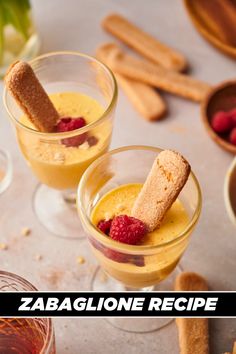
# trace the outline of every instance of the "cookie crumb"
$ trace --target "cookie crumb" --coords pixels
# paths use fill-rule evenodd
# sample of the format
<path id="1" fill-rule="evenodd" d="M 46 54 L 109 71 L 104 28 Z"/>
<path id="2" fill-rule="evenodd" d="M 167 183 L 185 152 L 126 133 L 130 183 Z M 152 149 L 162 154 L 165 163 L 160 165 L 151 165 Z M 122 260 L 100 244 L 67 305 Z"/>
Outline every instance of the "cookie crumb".
<path id="1" fill-rule="evenodd" d="M 84 143 L 79 146 L 79 149 L 86 150 L 90 148 L 88 147 L 90 147 L 88 142 L 86 140 Z"/>
<path id="2" fill-rule="evenodd" d="M 8 249 L 8 245 L 5 243 L 0 243 L 0 250 L 7 250 Z"/>
<path id="3" fill-rule="evenodd" d="M 113 214 L 109 212 L 105 212 L 104 216 L 105 220 L 108 220 L 113 219 L 114 215 Z"/>
<path id="4" fill-rule="evenodd" d="M 34 258 L 36 261 L 41 261 L 43 257 L 42 256 L 41 254 L 36 254 Z"/>
<path id="5" fill-rule="evenodd" d="M 125 208 L 124 204 L 118 204 L 117 207 L 117 211 L 120 212 L 124 211 L 125 209 Z"/>
<path id="6" fill-rule="evenodd" d="M 21 234 L 21 235 L 26 237 L 30 235 L 31 233 L 31 229 L 28 227 L 24 227 L 23 229 L 22 227 Z"/>
<path id="7" fill-rule="evenodd" d="M 84 264 L 85 262 L 85 261 L 84 257 L 80 256 L 78 256 L 76 260 L 77 264 Z"/>
<path id="8" fill-rule="evenodd" d="M 65 162 L 65 156 L 64 154 L 60 152 L 56 152 L 54 155 L 54 159 L 56 162 L 63 163 Z"/>

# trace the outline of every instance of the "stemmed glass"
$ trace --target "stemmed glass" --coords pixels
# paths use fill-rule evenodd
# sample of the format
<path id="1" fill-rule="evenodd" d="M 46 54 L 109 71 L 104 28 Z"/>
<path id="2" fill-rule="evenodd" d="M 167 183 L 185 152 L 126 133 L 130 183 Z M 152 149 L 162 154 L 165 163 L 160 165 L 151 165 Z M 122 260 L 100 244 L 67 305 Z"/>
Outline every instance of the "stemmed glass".
<path id="1" fill-rule="evenodd" d="M 190 236 L 198 220 L 201 209 L 201 194 L 200 187 L 195 175 L 191 172 L 187 182 L 180 194 L 179 198 L 188 214 L 189 218 L 188 224 L 174 240 L 156 245 L 129 245 L 115 241 L 102 233 L 91 222 L 91 211 L 103 195 L 120 185 L 132 183 L 144 183 L 155 158 L 161 150 L 155 147 L 131 146 L 117 149 L 107 153 L 95 161 L 86 171 L 81 179 L 78 189 L 78 211 L 83 225 L 94 254 L 101 266 L 94 274 L 91 287 L 95 291 L 123 291 L 136 290 L 140 291 L 163 290 L 167 291 L 172 289 L 172 285 L 177 271 L 177 266 L 189 242 Z M 134 332 L 147 332 L 161 328 L 169 322 L 168 318 L 137 319 L 119 318 L 113 318 L 108 320 L 113 325 L 124 330 Z M 113 251 L 128 262 L 119 262 L 120 257 L 108 257 Z M 104 270 L 108 277 L 105 282 L 100 272 Z"/>
<path id="2" fill-rule="evenodd" d="M 13 170 L 11 157 L 9 152 L 4 149 L 1 149 L 0 147 L 0 194 L 1 194 L 9 187 L 10 183 L 11 183 Z"/>
<path id="3" fill-rule="evenodd" d="M 47 318 L 0 318 L 0 353 L 18 353 L 25 354 L 29 353 L 52 354 L 56 353 L 54 332 L 51 319 Z M 3 271 L 0 271 L 0 291 L 38 291 L 35 287 L 26 280 L 15 274 Z"/>
<path id="4" fill-rule="evenodd" d="M 75 207 L 75 198 L 77 185 L 85 169 L 98 157 L 108 150 L 110 143 L 113 125 L 113 120 L 117 97 L 117 85 L 113 74 L 106 66 L 92 57 L 75 52 L 57 52 L 40 56 L 29 63 L 48 94 L 66 92 L 78 92 L 86 95 L 96 100 L 104 109 L 103 114 L 95 121 L 82 128 L 73 131 L 61 133 L 43 133 L 21 123 L 22 112 L 7 90 L 4 91 L 4 104 L 14 126 L 20 148 L 32 171 L 42 184 L 38 186 L 34 194 L 33 204 L 36 215 L 44 226 L 51 232 L 59 236 L 73 238 L 79 238 L 83 236 L 79 227 L 78 219 Z M 99 138 L 96 145 L 89 146 L 86 151 L 78 147 L 68 147 L 73 150 L 73 161 L 65 159 L 67 147 L 62 151 L 62 141 L 76 137 L 86 135 Z"/>

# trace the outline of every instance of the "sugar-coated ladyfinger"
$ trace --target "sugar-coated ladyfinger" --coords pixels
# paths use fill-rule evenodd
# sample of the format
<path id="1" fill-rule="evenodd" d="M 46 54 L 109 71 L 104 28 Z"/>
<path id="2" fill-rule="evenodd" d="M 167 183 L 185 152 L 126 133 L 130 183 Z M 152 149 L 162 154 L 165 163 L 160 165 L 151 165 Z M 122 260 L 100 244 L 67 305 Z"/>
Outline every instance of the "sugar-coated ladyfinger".
<path id="1" fill-rule="evenodd" d="M 132 216 L 144 222 L 147 226 L 149 231 L 153 231 L 154 229 L 159 227 L 166 213 L 178 196 L 185 184 L 188 178 L 191 169 L 189 163 L 177 152 L 169 150 L 164 150 L 159 154 L 155 160 L 147 178 L 136 200 L 132 209 Z"/>
<path id="2" fill-rule="evenodd" d="M 210 89 L 210 85 L 206 83 L 193 78 L 187 75 L 168 70 L 165 68 L 144 60 L 132 57 L 124 52 L 117 46 L 111 47 L 111 44 L 105 44 L 103 50 L 107 49 L 108 54 L 107 61 L 111 70 L 128 78 L 142 82 L 179 96 L 185 97 L 194 101 L 202 101 Z"/>
<path id="3" fill-rule="evenodd" d="M 181 71 L 186 68 L 187 64 L 186 60 L 182 54 L 160 42 L 149 34 L 145 32 L 122 16 L 118 14 L 111 14 L 104 19 L 102 23 L 103 28 L 137 51 L 150 60 L 172 70 Z"/>
<path id="4" fill-rule="evenodd" d="M 5 83 L 7 88 L 18 104 L 23 111 L 38 130 L 44 132 L 52 132 L 59 118 L 59 115 L 48 96 L 44 89 L 37 78 L 33 70 L 29 64 L 25 62 L 18 61 L 11 66 L 8 71 L 5 77 Z"/>
<path id="5" fill-rule="evenodd" d="M 157 120 L 163 117 L 167 110 L 166 105 L 162 97 L 158 93 L 157 91 L 148 85 L 138 81 L 129 79 L 119 74 L 115 73 L 116 78 L 118 82 L 130 100 L 134 107 L 146 120 L 151 121 Z M 119 50 L 116 44 L 110 43 L 109 44 L 100 46 L 97 50 L 96 53 L 97 58 L 109 66 L 109 55 L 114 51 Z"/>
<path id="6" fill-rule="evenodd" d="M 161 119 L 165 114 L 167 110 L 166 105 L 162 97 L 152 87 L 141 82 L 129 79 L 119 74 L 115 74 L 116 78 L 118 82 L 130 100 L 136 110 L 140 113 L 142 117 L 149 121 L 155 121 Z"/>
<path id="7" fill-rule="evenodd" d="M 180 354 L 209 354 L 209 337 L 208 320 L 205 318 L 177 318 L 176 320 L 179 336 Z M 208 286 L 205 279 L 199 275 L 195 273 L 189 272 L 184 272 L 179 275 L 176 279 L 175 286 L 175 291 L 208 291 Z"/>

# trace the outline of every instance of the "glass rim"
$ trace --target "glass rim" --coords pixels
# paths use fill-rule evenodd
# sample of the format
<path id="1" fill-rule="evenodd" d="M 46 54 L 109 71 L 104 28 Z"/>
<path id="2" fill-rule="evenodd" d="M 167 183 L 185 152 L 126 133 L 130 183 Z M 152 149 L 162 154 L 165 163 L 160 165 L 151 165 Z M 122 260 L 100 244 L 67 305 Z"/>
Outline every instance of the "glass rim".
<path id="1" fill-rule="evenodd" d="M 39 60 L 44 59 L 49 57 L 66 55 L 73 56 L 81 57 L 96 63 L 102 67 L 104 71 L 108 73 L 113 83 L 113 93 L 108 105 L 104 112 L 99 117 L 96 121 L 92 122 L 85 126 L 81 128 L 68 132 L 61 132 L 53 133 L 43 132 L 30 128 L 23 124 L 12 114 L 11 110 L 8 105 L 7 100 L 9 93 L 5 85 L 4 84 L 3 97 L 3 103 L 6 110 L 9 116 L 14 123 L 14 124 L 18 126 L 24 130 L 41 137 L 53 139 L 69 138 L 78 135 L 78 131 L 81 135 L 82 134 L 89 131 L 89 130 L 94 128 L 104 121 L 105 121 L 107 117 L 112 110 L 117 100 L 118 92 L 118 88 L 116 80 L 114 75 L 110 68 L 96 58 L 92 56 L 82 53 L 78 51 L 53 51 L 55 52 L 50 52 L 39 56 L 29 61 L 29 64 L 33 64 Z"/>
<path id="2" fill-rule="evenodd" d="M 230 164 L 230 165 L 226 173 L 225 179 L 224 182 L 224 196 L 225 204 L 228 215 L 234 226 L 236 226 L 236 215 L 233 209 L 230 193 L 230 186 L 232 175 L 235 172 L 236 175 L 236 157 L 235 157 Z"/>
<path id="3" fill-rule="evenodd" d="M 143 150 L 156 152 L 158 153 L 164 150 L 156 147 L 141 145 L 132 145 L 114 149 L 101 156 L 90 165 L 84 173 L 79 183 L 77 193 L 77 207 L 79 215 L 89 231 L 90 229 L 92 234 L 102 243 L 116 250 L 129 252 L 137 254 L 140 254 L 144 251 L 154 251 L 154 250 L 169 246 L 178 242 L 186 236 L 190 230 L 194 228 L 199 218 L 201 212 L 202 206 L 202 195 L 200 185 L 195 175 L 191 170 L 190 175 L 195 185 L 197 192 L 197 205 L 195 209 L 194 213 L 188 224 L 183 231 L 179 233 L 177 237 L 173 240 L 156 245 L 131 245 L 123 243 L 113 240 L 99 231 L 99 230 L 91 221 L 87 215 L 86 211 L 83 205 L 82 206 L 80 195 L 82 195 L 86 182 L 87 178 L 93 170 L 95 168 L 106 158 L 121 152 L 133 150 Z"/>
<path id="4" fill-rule="evenodd" d="M 51 346 L 53 343 L 53 337 L 54 339 L 53 332 L 53 326 L 51 318 L 44 318 L 47 322 L 47 329 L 46 336 L 43 347 L 42 348 L 40 351 L 40 354 L 49 354 L 50 352 Z M 0 270 L 0 277 L 4 277 L 9 278 L 16 280 L 21 284 L 26 285 L 28 288 L 29 286 L 29 291 L 38 291 L 38 289 L 26 279 L 16 274 L 11 272 L 5 271 Z"/>

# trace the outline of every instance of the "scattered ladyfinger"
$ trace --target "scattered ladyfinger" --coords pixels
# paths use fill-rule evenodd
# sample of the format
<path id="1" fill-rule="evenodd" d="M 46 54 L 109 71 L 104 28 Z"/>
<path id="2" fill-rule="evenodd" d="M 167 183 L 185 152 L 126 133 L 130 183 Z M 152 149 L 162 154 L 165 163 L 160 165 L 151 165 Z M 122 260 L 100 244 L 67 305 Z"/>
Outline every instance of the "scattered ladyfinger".
<path id="1" fill-rule="evenodd" d="M 184 97 L 191 100 L 199 102 L 202 101 L 210 89 L 210 85 L 186 75 L 172 71 L 152 63 L 146 60 L 135 58 L 125 53 L 117 46 L 112 46 L 108 43 L 99 48 L 100 50 L 107 51 L 108 55 L 107 60 L 108 66 L 115 72 L 126 77 L 127 78 L 142 82 L 148 85 L 158 88 L 176 95 Z"/>
<path id="2" fill-rule="evenodd" d="M 150 232 L 159 227 L 166 213 L 178 196 L 187 181 L 191 168 L 188 162 L 177 152 L 169 150 L 161 151 L 154 162 L 150 172 L 135 202 L 131 212 L 132 216 L 144 222 L 147 226 Z"/>
<path id="3" fill-rule="evenodd" d="M 128 79 L 120 74 L 115 74 L 116 78 L 118 82 L 130 100 L 136 110 L 140 113 L 142 117 L 149 121 L 155 121 L 161 119 L 165 114 L 167 110 L 166 104 L 161 96 L 157 93 L 155 89 L 141 82 L 133 80 Z"/>
<path id="4" fill-rule="evenodd" d="M 146 120 L 151 121 L 157 120 L 163 117 L 167 110 L 166 105 L 164 101 L 157 91 L 148 85 L 144 84 L 144 83 L 133 80 L 127 78 L 122 75 L 115 73 L 116 78 L 118 82 L 130 100 L 134 107 Z M 102 46 L 97 49 L 96 54 L 97 58 L 109 66 L 109 53 L 116 49 L 118 47 L 112 43 L 106 46 Z"/>
<path id="5" fill-rule="evenodd" d="M 145 57 L 159 64 L 168 69 L 177 71 L 181 71 L 186 68 L 187 64 L 186 60 L 182 54 L 160 42 L 158 40 L 142 30 L 138 27 L 130 22 L 122 16 L 118 14 L 111 14 L 104 19 L 102 23 L 103 28 L 134 49 Z"/>
<path id="6" fill-rule="evenodd" d="M 178 329 L 179 336 L 180 354 L 209 354 L 209 337 L 208 320 L 205 318 L 177 318 L 176 322 Z M 175 286 L 175 291 L 208 291 L 208 286 L 205 279 L 199 275 L 195 273 L 188 272 L 184 272 L 179 275 L 176 279 Z"/>
<path id="7" fill-rule="evenodd" d="M 59 118 L 59 115 L 48 96 L 44 89 L 37 78 L 33 70 L 29 64 L 25 62 L 18 61 L 11 66 L 8 71 L 5 77 L 5 83 L 7 88 L 18 104 L 19 106 L 38 130 L 44 132 L 52 132 Z"/>

